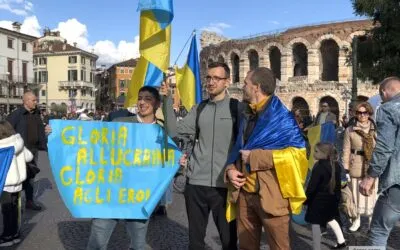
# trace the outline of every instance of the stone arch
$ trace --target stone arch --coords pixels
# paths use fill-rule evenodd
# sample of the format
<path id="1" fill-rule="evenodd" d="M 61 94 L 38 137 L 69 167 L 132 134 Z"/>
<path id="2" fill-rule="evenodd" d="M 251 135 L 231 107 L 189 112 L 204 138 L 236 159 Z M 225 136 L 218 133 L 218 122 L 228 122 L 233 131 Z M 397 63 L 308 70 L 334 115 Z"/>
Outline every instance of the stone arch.
<path id="1" fill-rule="evenodd" d="M 232 51 L 230 54 L 231 67 L 232 81 L 234 83 L 240 82 L 240 60 L 239 55 L 235 52 L 239 52 L 237 51 Z"/>
<path id="2" fill-rule="evenodd" d="M 254 49 L 249 49 L 251 50 L 248 50 L 249 69 L 249 70 L 253 70 L 259 67 L 259 56 L 258 52 Z"/>
<path id="3" fill-rule="evenodd" d="M 293 44 L 292 49 L 293 70 L 293 76 L 307 76 L 308 74 L 308 50 L 307 46 L 303 43 L 302 42 L 298 42 Z"/>
<path id="4" fill-rule="evenodd" d="M 299 96 L 296 96 L 292 99 L 291 103 L 292 107 L 291 110 L 293 111 L 297 109 L 299 109 L 303 117 L 305 116 L 309 116 L 310 114 L 310 110 L 309 106 L 307 102 L 304 98 Z"/>
<path id="5" fill-rule="evenodd" d="M 226 57 L 224 53 L 220 53 L 218 56 L 217 61 L 221 63 L 225 63 L 227 61 L 225 59 Z"/>
<path id="6" fill-rule="evenodd" d="M 311 47 L 311 45 L 309 41 L 304 38 L 300 37 L 297 38 L 293 39 L 286 45 L 286 48 L 290 49 L 288 50 L 292 49 L 293 45 L 297 43 L 303 43 L 307 48 L 308 49 L 312 48 Z"/>
<path id="7" fill-rule="evenodd" d="M 268 52 L 270 64 L 270 68 L 274 74 L 275 78 L 281 80 L 281 74 L 282 56 L 282 50 L 278 49 L 280 48 L 276 46 L 270 46 Z"/>
<path id="8" fill-rule="evenodd" d="M 339 79 L 339 45 L 335 40 L 330 38 L 330 39 L 323 40 L 320 44 L 319 53 L 320 51 L 320 59 L 321 79 L 323 81 L 338 81 Z"/>
<path id="9" fill-rule="evenodd" d="M 338 119 L 340 112 L 338 101 L 333 97 L 330 95 L 325 95 L 327 96 L 323 96 L 319 101 L 318 106 L 320 107 L 322 103 L 327 102 L 329 106 L 331 112 L 335 114 L 337 119 Z"/>
<path id="10" fill-rule="evenodd" d="M 340 38 L 333 34 L 326 34 L 322 36 L 316 40 L 312 46 L 312 48 L 319 49 L 321 46 L 322 42 L 326 40 L 330 40 L 330 39 L 335 41 L 339 47 L 343 44 L 344 41 L 340 39 Z"/>
<path id="11" fill-rule="evenodd" d="M 366 35 L 366 31 L 357 31 L 355 32 L 354 32 L 348 35 L 348 38 L 347 36 L 346 41 L 350 43 L 351 45 L 353 37 L 356 36 L 364 36 Z"/>
<path id="12" fill-rule="evenodd" d="M 369 97 L 362 95 L 358 95 L 356 99 L 358 103 L 359 102 L 367 102 L 369 98 Z"/>

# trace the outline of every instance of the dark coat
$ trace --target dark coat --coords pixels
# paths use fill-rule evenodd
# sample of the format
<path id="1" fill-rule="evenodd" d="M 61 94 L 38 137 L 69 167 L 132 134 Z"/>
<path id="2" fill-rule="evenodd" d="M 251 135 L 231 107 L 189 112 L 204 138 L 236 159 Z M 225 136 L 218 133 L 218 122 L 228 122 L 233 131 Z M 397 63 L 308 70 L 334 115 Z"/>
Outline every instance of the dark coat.
<path id="1" fill-rule="evenodd" d="M 27 121 L 27 116 L 31 114 L 22 106 L 13 112 L 7 117 L 7 121 L 12 125 L 16 132 L 20 134 L 24 141 L 27 148 L 32 151 L 43 150 L 47 151 L 47 137 L 45 133 L 44 124 L 41 118 L 40 110 L 35 109 L 32 114 L 34 117 L 38 132 L 37 133 L 38 137 L 38 141 L 33 145 L 27 145 L 28 138 L 27 131 L 28 126 Z"/>
<path id="2" fill-rule="evenodd" d="M 109 114 L 107 120 L 108 121 L 112 121 L 117 118 L 121 117 L 125 117 L 134 116 L 136 115 L 130 112 L 126 109 L 120 109 L 115 111 L 114 111 Z"/>
<path id="3" fill-rule="evenodd" d="M 341 194 L 341 170 L 339 164 L 336 163 L 335 170 L 335 179 L 336 183 L 334 192 L 332 195 L 329 191 L 329 184 L 331 176 L 331 166 L 329 160 L 319 160 L 314 166 L 312 171 L 310 180 L 306 191 L 307 199 L 304 204 L 308 206 L 305 217 L 306 221 L 312 224 L 318 224 L 322 226 L 326 226 L 327 222 L 339 217 L 339 206 Z"/>

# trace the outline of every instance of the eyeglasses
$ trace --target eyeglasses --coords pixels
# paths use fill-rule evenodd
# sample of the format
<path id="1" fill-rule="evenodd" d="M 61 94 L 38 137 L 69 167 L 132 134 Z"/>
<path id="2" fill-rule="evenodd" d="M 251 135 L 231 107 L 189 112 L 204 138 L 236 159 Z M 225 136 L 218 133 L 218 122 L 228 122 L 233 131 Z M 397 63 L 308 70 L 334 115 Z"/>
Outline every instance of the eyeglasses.
<path id="1" fill-rule="evenodd" d="M 228 79 L 226 77 L 210 76 L 206 76 L 206 80 L 207 82 L 211 82 L 211 79 L 213 82 L 217 82 Z"/>
<path id="2" fill-rule="evenodd" d="M 367 111 L 361 112 L 363 111 L 356 111 L 356 115 L 369 116 L 369 112 Z"/>

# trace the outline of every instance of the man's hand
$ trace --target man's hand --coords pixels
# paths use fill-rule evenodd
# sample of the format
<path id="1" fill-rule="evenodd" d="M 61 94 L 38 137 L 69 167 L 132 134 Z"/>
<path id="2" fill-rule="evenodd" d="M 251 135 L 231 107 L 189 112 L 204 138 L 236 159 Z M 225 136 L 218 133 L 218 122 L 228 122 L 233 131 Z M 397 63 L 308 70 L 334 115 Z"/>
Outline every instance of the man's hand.
<path id="1" fill-rule="evenodd" d="M 243 174 L 236 169 L 231 169 L 229 170 L 228 170 L 227 174 L 230 181 L 236 189 L 238 189 L 244 185 L 246 181 L 246 179 Z"/>
<path id="2" fill-rule="evenodd" d="M 187 163 L 188 159 L 187 154 L 182 154 L 181 159 L 180 157 L 179 164 L 182 166 L 187 166 Z"/>
<path id="3" fill-rule="evenodd" d="M 249 160 L 251 151 L 249 150 L 240 150 L 241 156 L 243 163 L 248 164 L 249 164 Z"/>
<path id="4" fill-rule="evenodd" d="M 168 85 L 165 81 L 161 84 L 160 93 L 162 96 L 168 96 L 169 94 L 169 87 Z"/>
<path id="5" fill-rule="evenodd" d="M 374 183 L 375 179 L 375 178 L 368 176 L 366 178 L 365 176 L 359 185 L 359 190 L 362 195 L 367 196 L 371 195 L 372 194 L 372 190 L 371 189 Z"/>
<path id="6" fill-rule="evenodd" d="M 46 125 L 45 128 L 45 133 L 47 137 L 52 131 L 52 129 L 50 125 Z"/>

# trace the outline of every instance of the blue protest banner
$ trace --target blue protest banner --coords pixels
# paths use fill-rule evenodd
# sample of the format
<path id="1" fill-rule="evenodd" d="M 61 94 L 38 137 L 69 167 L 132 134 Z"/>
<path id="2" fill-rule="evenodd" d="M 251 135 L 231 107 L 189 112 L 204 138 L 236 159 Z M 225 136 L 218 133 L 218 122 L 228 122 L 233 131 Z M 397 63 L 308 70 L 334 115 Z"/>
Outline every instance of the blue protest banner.
<path id="1" fill-rule="evenodd" d="M 100 218 L 145 219 L 149 217 L 172 180 L 179 167 L 178 163 L 181 153 L 169 137 L 168 153 L 164 150 L 163 139 L 164 130 L 158 124 L 149 124 L 106 122 L 73 121 L 51 120 L 50 125 L 52 129 L 48 142 L 50 164 L 58 189 L 65 204 L 73 216 L 77 218 Z M 168 154 L 168 161 L 164 161 L 164 155 Z"/>

